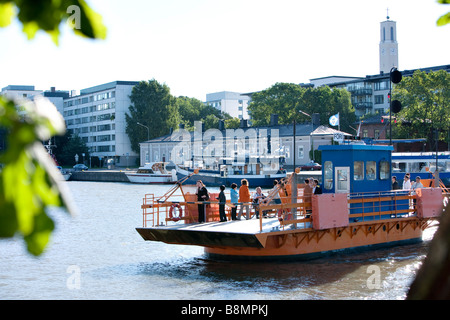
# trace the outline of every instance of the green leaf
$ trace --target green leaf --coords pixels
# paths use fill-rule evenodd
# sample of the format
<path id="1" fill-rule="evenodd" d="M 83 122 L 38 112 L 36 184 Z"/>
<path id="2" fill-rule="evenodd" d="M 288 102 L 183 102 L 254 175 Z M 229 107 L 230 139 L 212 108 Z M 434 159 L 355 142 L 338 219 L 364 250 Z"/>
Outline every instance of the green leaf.
<path id="1" fill-rule="evenodd" d="M 54 223 L 46 214 L 42 209 L 38 214 L 34 216 L 34 222 L 33 220 L 34 227 L 33 232 L 26 236 L 24 238 L 27 244 L 28 251 L 32 254 L 36 256 L 42 254 L 49 241 L 51 234 L 55 227 Z"/>
<path id="2" fill-rule="evenodd" d="M 443 26 L 449 23 L 450 23 L 450 12 L 449 12 L 446 14 L 441 16 L 437 21 L 437 26 Z"/>
<path id="3" fill-rule="evenodd" d="M 0 3 L 0 27 L 4 27 L 9 26 L 15 14 L 14 7 L 13 3 L 9 2 L 5 3 Z"/>

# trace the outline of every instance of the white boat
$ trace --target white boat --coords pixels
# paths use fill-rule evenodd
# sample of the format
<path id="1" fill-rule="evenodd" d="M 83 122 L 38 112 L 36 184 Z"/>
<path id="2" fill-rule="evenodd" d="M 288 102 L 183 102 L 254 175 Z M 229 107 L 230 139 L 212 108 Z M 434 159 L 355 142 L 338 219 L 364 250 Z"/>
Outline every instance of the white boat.
<path id="1" fill-rule="evenodd" d="M 173 172 L 168 172 L 166 169 L 166 162 L 154 162 L 152 163 L 146 163 L 143 167 L 139 167 L 139 169 L 135 172 L 127 172 L 125 173 L 128 178 L 130 182 L 134 183 L 151 184 L 161 184 L 172 183 L 176 181 L 176 174 L 174 169 Z"/>

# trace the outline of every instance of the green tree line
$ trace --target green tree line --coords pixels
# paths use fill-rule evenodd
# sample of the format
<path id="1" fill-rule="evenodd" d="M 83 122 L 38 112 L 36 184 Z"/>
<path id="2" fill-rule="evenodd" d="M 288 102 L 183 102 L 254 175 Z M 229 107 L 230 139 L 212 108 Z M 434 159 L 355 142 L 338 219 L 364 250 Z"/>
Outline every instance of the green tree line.
<path id="1" fill-rule="evenodd" d="M 305 88 L 300 85 L 291 83 L 278 83 L 265 90 L 252 94 L 252 101 L 247 109 L 251 115 L 253 125 L 268 125 L 270 121 L 270 114 L 278 114 L 280 124 L 289 124 L 295 122 L 310 122 L 312 113 L 318 113 L 320 116 L 320 123 L 323 125 L 329 125 L 329 118 L 339 112 L 340 116 L 340 130 L 347 132 L 355 132 L 352 128 L 356 120 L 355 115 L 355 111 L 351 103 L 351 95 L 347 90 L 335 88 L 332 89 L 327 86 L 312 88 L 311 87 Z"/>
<path id="2" fill-rule="evenodd" d="M 207 105 L 195 98 L 191 98 L 183 96 L 177 97 L 173 96 L 170 92 L 170 88 L 165 84 L 159 83 L 157 80 L 153 79 L 148 81 L 141 81 L 138 85 L 134 86 L 130 97 L 131 103 L 129 110 L 129 114 L 126 114 L 126 132 L 129 136 L 132 148 L 135 152 L 139 152 L 139 143 L 144 141 L 169 134 L 171 129 L 176 130 L 182 123 L 187 130 L 194 130 L 194 121 L 202 121 L 205 129 L 214 128 L 218 128 L 219 120 L 224 120 L 226 128 L 234 128 L 239 124 L 239 120 L 211 106 Z"/>
<path id="3" fill-rule="evenodd" d="M 418 70 L 410 77 L 404 77 L 402 81 L 394 87 L 393 94 L 393 99 L 399 100 L 402 104 L 402 110 L 396 115 L 397 123 L 393 125 L 393 138 L 426 138 L 429 149 L 434 150 L 437 139 L 449 143 L 450 129 L 450 74 L 443 70 L 428 73 Z"/>

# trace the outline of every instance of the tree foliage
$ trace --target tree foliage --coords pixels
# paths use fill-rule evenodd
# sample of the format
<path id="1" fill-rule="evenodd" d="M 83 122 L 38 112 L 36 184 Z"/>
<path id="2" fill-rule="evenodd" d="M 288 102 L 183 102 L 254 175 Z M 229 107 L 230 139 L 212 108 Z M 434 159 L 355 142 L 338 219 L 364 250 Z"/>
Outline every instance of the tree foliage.
<path id="1" fill-rule="evenodd" d="M 135 152 L 139 152 L 139 143 L 147 140 L 147 133 L 151 139 L 169 134 L 170 129 L 176 130 L 180 123 L 184 125 L 186 130 L 194 130 L 194 121 L 202 121 L 205 130 L 212 128 L 218 128 L 219 120 L 232 120 L 231 116 L 211 106 L 205 104 L 197 99 L 183 96 L 175 97 L 171 95 L 169 87 L 165 84 L 161 84 L 154 79 L 153 80 L 141 82 L 133 88 L 130 98 L 132 104 L 129 108 L 129 114 L 126 114 L 126 118 L 127 126 L 126 130 L 131 142 L 132 148 Z M 235 122 L 228 121 L 225 125 L 234 126 Z M 145 127 L 149 128 L 148 132 Z"/>
<path id="2" fill-rule="evenodd" d="M 39 255 L 44 251 L 54 227 L 54 222 L 47 214 L 47 208 L 54 206 L 65 208 L 70 212 L 74 211 L 69 200 L 68 195 L 58 183 L 63 179 L 40 141 L 49 140 L 52 136 L 64 134 L 65 130 L 64 120 L 54 105 L 47 100 L 38 99 L 20 106 L 15 102 L 0 96 L 0 125 L 7 136 L 6 148 L 0 155 L 0 162 L 2 166 L 0 170 L 0 238 L 12 237 L 17 234 L 21 235 L 25 241 L 29 252 L 34 255 Z M 71 20 L 75 21 L 74 32 L 78 35 L 94 38 L 105 38 L 106 30 L 101 20 L 101 16 L 96 13 L 82 0 L 63 0 L 59 1 L 43 0 L 0 0 L 0 27 L 9 26 L 16 15 L 29 39 L 33 38 L 38 30 L 42 30 L 48 33 L 57 45 L 59 36 L 59 27 L 62 22 Z"/>
<path id="3" fill-rule="evenodd" d="M 63 118 L 53 105 L 44 98 L 28 103 L 22 107 L 24 115 L 20 117 L 15 103 L 0 96 L 0 124 L 7 132 L 7 148 L 0 156 L 0 162 L 4 165 L 0 173 L 0 238 L 13 237 L 18 231 L 25 239 L 29 252 L 38 256 L 44 249 L 54 228 L 54 222 L 46 215 L 46 208 L 50 206 L 57 206 L 70 209 L 70 203 L 59 185 L 60 175 L 41 142 L 56 134 L 62 134 L 66 130 Z"/>
<path id="4" fill-rule="evenodd" d="M 170 93 L 170 89 L 166 84 L 162 84 L 154 79 L 147 81 L 142 81 L 137 85 L 133 87 L 130 99 L 132 104 L 129 108 L 129 114 L 126 114 L 126 124 L 127 122 L 126 132 L 130 139 L 132 148 L 135 152 L 139 152 L 139 142 L 148 140 L 148 132 L 150 139 L 168 134 L 170 130 L 178 125 L 179 121 L 179 117 L 177 105 L 174 98 Z M 147 131 L 144 126 L 148 127 L 149 131 Z"/>
<path id="5" fill-rule="evenodd" d="M 429 146 L 434 146 L 434 136 L 433 131 L 436 129 L 440 131 L 439 136 L 439 140 L 445 140 L 448 136 L 448 131 L 450 127 L 450 74 L 443 70 L 428 73 L 418 70 L 410 77 L 406 77 L 398 84 L 394 87 L 393 98 L 401 101 L 403 107 L 397 116 L 396 138 L 428 138 Z"/>
<path id="6" fill-rule="evenodd" d="M 330 117 L 339 112 L 341 130 L 349 132 L 351 130 L 350 126 L 354 123 L 355 119 L 354 109 L 351 104 L 350 93 L 344 89 L 332 89 L 326 86 L 315 88 L 305 88 L 299 85 L 290 83 L 277 83 L 269 88 L 260 92 L 253 94 L 251 103 L 248 109 L 251 114 L 254 125 L 268 125 L 269 123 L 271 114 L 278 114 L 280 124 L 288 124 L 294 121 L 301 122 L 310 122 L 312 113 L 320 113 L 320 124 L 327 125 Z"/>
<path id="7" fill-rule="evenodd" d="M 58 44 L 58 40 L 60 33 L 59 29 L 61 22 L 67 21 L 69 25 L 74 31 L 78 35 L 90 38 L 99 38 L 104 39 L 106 36 L 106 27 L 103 25 L 101 16 L 90 8 L 84 0 L 63 0 L 59 1 L 43 0 L 0 0 L 0 27 L 7 27 L 16 15 L 23 26 L 23 32 L 27 35 L 28 39 L 33 39 L 36 33 L 40 30 L 47 32 L 51 37 L 55 44 Z"/>

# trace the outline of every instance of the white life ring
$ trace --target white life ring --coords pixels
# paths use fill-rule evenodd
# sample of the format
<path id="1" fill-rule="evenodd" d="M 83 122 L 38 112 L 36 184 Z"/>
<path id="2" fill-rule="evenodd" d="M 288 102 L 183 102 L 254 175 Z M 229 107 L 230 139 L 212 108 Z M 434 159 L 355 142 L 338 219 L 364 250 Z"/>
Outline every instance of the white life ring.
<path id="1" fill-rule="evenodd" d="M 172 221 L 176 222 L 180 220 L 181 220 L 182 216 L 182 209 L 180 205 L 178 204 L 172 204 L 172 205 L 169 210 L 169 217 Z M 175 210 L 176 209 L 178 210 Z M 176 213 L 177 212 L 179 213 Z"/>

